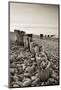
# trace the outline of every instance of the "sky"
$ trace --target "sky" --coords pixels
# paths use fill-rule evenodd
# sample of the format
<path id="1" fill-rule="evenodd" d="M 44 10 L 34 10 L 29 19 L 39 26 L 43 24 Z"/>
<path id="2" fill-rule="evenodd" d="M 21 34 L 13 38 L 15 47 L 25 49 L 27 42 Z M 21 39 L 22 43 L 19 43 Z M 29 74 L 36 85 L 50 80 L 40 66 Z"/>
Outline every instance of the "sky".
<path id="1" fill-rule="evenodd" d="M 42 33 L 43 34 L 48 34 L 46 35 L 50 34 L 49 35 L 53 34 L 58 36 L 58 5 L 49 5 L 37 4 L 23 3 L 10 3 L 10 31 L 14 31 L 14 29 L 19 29 L 17 30 L 25 31 L 27 33 L 31 33 L 39 35 Z"/>

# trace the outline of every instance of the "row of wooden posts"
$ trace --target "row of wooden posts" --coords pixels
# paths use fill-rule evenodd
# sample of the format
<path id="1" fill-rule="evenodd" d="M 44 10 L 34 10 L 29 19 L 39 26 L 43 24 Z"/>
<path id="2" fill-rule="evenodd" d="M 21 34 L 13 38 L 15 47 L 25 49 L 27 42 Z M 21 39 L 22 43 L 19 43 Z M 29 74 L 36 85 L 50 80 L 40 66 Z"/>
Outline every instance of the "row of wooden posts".
<path id="1" fill-rule="evenodd" d="M 27 34 L 23 31 L 18 30 L 14 30 L 14 31 L 16 38 L 15 42 L 20 45 L 25 46 L 23 47 L 28 47 L 29 49 L 30 45 L 31 41 L 32 42 L 33 35 L 31 34 Z M 44 35 L 42 34 L 40 34 L 40 39 L 43 39 L 44 37 Z M 49 34 L 48 37 L 50 37 Z"/>

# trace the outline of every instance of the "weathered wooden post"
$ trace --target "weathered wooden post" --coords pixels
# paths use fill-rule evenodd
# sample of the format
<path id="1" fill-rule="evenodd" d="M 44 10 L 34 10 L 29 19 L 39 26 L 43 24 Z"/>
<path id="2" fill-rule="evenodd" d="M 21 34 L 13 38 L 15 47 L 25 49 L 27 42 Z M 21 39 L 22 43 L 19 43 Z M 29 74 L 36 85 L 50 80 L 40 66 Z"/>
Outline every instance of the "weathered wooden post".
<path id="1" fill-rule="evenodd" d="M 24 48 L 27 48 L 28 47 L 28 43 L 27 38 L 28 38 L 26 33 L 24 36 Z"/>
<path id="2" fill-rule="evenodd" d="M 32 34 L 28 34 L 28 45 L 30 51 L 30 44 L 32 41 Z"/>
<path id="3" fill-rule="evenodd" d="M 15 35 L 16 33 L 17 41 L 16 39 L 17 46 L 18 44 L 23 46 L 24 44 L 24 38 L 25 32 L 23 31 L 18 30 L 14 30 Z"/>
<path id="4" fill-rule="evenodd" d="M 43 39 L 43 34 L 40 34 L 40 39 Z"/>
<path id="5" fill-rule="evenodd" d="M 24 47 L 29 49 L 30 51 L 30 43 L 32 40 L 32 34 L 25 34 L 24 37 Z"/>

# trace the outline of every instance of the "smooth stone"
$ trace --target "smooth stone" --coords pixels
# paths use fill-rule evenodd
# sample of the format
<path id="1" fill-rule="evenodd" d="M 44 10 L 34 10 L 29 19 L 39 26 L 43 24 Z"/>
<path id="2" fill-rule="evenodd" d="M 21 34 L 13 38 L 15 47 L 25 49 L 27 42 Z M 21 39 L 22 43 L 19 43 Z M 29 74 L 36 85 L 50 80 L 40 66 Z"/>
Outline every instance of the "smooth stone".
<path id="1" fill-rule="evenodd" d="M 14 73 L 15 72 L 15 68 L 10 68 L 10 73 Z"/>
<path id="2" fill-rule="evenodd" d="M 56 74 L 53 74 L 50 76 L 56 80 L 58 79 Z"/>
<path id="3" fill-rule="evenodd" d="M 33 76 L 31 78 L 33 82 L 37 77 L 38 76 Z"/>
<path id="4" fill-rule="evenodd" d="M 53 78 L 49 78 L 49 80 L 48 81 L 52 83 L 54 82 L 54 79 Z"/>
<path id="5" fill-rule="evenodd" d="M 11 68 L 15 68 L 16 66 L 15 62 L 12 62 L 10 65 Z"/>
<path id="6" fill-rule="evenodd" d="M 19 82 L 15 82 L 21 87 L 23 87 L 23 83 L 21 81 L 17 81 Z"/>
<path id="7" fill-rule="evenodd" d="M 19 85 L 15 84 L 12 86 L 16 88 L 17 87 L 19 87 Z"/>
<path id="8" fill-rule="evenodd" d="M 30 79 L 26 79 L 23 83 L 23 86 L 27 86 L 31 85 L 31 80 Z"/>
<path id="9" fill-rule="evenodd" d="M 32 61 L 36 60 L 34 59 L 36 58 L 31 58 Z"/>
<path id="10" fill-rule="evenodd" d="M 18 75 L 19 81 L 22 81 L 24 78 L 24 74 L 20 74 Z"/>
<path id="11" fill-rule="evenodd" d="M 31 76 L 30 73 L 24 73 L 25 78 L 26 77 L 30 77 Z"/>
<path id="12" fill-rule="evenodd" d="M 32 83 L 32 85 L 37 85 L 38 81 L 39 83 L 39 78 L 36 78 Z"/>

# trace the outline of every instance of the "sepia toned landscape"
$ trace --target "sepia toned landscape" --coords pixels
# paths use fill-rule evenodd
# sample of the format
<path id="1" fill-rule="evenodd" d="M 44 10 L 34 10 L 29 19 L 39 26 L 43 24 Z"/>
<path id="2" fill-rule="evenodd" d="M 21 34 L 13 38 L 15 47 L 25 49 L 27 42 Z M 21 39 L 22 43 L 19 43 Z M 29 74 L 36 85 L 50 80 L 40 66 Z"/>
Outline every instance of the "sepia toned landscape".
<path id="1" fill-rule="evenodd" d="M 57 5 L 40 4 L 30 3 L 19 3 L 11 2 L 9 3 L 10 11 L 10 16 L 9 35 L 9 87 L 12 88 L 16 88 L 31 87 L 48 86 L 59 85 L 59 33 L 58 18 L 59 6 Z"/>

